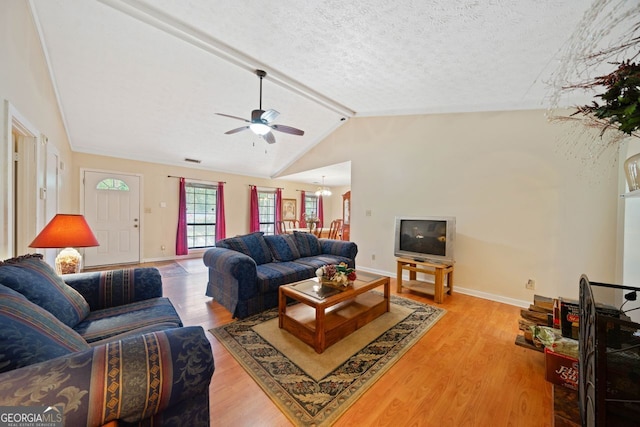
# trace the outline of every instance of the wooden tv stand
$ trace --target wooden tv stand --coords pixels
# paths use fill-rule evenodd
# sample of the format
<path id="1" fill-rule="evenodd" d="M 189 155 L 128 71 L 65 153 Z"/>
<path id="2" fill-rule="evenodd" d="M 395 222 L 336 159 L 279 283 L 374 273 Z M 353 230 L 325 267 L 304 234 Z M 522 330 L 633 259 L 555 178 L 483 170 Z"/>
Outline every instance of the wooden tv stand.
<path id="1" fill-rule="evenodd" d="M 403 287 L 408 289 L 427 294 L 434 295 L 434 301 L 437 303 L 442 303 L 444 299 L 445 290 L 448 295 L 453 295 L 453 277 L 454 269 L 453 264 L 437 263 L 426 261 L 417 261 L 413 259 L 403 258 L 397 258 L 397 292 L 401 293 Z M 435 276 L 435 283 L 431 283 L 415 279 L 418 273 L 430 274 Z M 409 271 L 409 281 L 403 281 L 403 270 Z"/>

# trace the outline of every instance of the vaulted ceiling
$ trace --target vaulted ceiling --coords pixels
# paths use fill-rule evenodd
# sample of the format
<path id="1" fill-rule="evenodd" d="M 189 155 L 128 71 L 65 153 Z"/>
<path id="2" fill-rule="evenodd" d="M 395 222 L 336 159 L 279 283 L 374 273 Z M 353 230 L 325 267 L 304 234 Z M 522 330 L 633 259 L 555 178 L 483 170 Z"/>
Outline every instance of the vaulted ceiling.
<path id="1" fill-rule="evenodd" d="M 566 41 L 591 3 L 584 0 L 487 0 L 319 1 L 280 0 L 276 2 L 224 0 L 30 0 L 73 151 L 185 166 L 185 157 L 202 161 L 196 167 L 260 177 L 275 177 L 351 117 L 366 116 L 547 108 L 549 81 Z M 230 136 L 223 133 L 244 123 L 214 114 L 218 112 L 249 119 L 259 102 L 259 82 L 255 69 L 268 71 L 263 83 L 263 109 L 275 108 L 281 115 L 273 122 L 305 130 L 304 137 L 274 132 L 277 142 L 271 146 L 248 130 Z M 317 182 L 323 172 L 315 171 L 309 177 L 299 176 L 300 181 Z M 340 180 L 326 173 L 326 185 L 344 185 Z"/>

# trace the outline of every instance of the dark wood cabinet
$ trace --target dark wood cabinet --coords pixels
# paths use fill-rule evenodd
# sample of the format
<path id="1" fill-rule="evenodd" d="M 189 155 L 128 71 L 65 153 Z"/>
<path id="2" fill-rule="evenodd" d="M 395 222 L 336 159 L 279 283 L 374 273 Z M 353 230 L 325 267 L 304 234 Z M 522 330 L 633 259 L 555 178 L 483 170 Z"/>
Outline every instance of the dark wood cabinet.
<path id="1" fill-rule="evenodd" d="M 351 190 L 342 195 L 343 201 L 343 217 L 342 236 L 342 240 L 350 241 L 350 226 L 351 196 Z"/>

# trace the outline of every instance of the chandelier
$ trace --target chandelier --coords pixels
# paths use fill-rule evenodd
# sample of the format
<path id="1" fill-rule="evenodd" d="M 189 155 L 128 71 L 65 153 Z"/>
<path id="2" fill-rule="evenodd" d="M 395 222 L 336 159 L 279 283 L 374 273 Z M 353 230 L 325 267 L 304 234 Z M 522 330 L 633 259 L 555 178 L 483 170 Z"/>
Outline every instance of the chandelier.
<path id="1" fill-rule="evenodd" d="M 316 196 L 331 196 L 332 193 L 331 192 L 329 188 L 324 185 L 324 176 L 322 176 L 322 187 L 318 187 L 318 188 L 315 193 Z"/>

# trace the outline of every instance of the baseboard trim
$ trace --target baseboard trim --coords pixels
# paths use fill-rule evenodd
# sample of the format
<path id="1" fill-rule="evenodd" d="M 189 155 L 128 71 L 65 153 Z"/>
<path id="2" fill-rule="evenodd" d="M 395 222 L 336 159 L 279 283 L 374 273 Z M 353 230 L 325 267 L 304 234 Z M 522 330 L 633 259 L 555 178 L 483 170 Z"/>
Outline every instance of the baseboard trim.
<path id="1" fill-rule="evenodd" d="M 531 303 L 527 301 L 519 300 L 494 294 L 484 292 L 472 289 L 463 288 L 455 286 L 454 291 L 459 293 L 476 297 L 489 300 L 506 304 L 523 308 L 528 308 Z"/>
<path id="2" fill-rule="evenodd" d="M 189 259 L 202 258 L 202 253 L 197 253 L 199 254 L 192 254 L 180 256 L 169 256 L 163 257 L 145 258 L 140 261 L 140 263 L 156 262 L 171 261 L 177 261 L 185 259 Z"/>
<path id="3" fill-rule="evenodd" d="M 454 292 L 497 302 L 519 307 L 524 308 L 528 308 L 531 302 L 511 298 L 467 288 L 456 286 L 454 281 Z M 396 277 L 396 272 L 392 273 L 366 267 L 358 267 L 360 270 L 376 274 L 389 276 L 390 277 Z"/>

